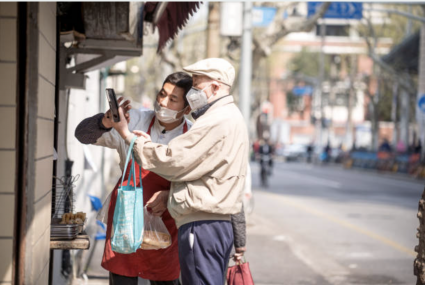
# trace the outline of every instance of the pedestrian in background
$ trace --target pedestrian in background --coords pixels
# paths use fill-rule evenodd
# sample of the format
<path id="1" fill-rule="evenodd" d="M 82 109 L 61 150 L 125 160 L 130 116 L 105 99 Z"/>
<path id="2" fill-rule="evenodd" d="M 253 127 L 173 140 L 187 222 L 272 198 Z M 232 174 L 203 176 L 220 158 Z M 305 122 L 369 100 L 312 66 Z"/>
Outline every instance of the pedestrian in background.
<path id="1" fill-rule="evenodd" d="M 390 144 L 388 139 L 386 138 L 385 138 L 382 143 L 379 147 L 379 151 L 384 152 L 392 152 L 392 148 Z"/>

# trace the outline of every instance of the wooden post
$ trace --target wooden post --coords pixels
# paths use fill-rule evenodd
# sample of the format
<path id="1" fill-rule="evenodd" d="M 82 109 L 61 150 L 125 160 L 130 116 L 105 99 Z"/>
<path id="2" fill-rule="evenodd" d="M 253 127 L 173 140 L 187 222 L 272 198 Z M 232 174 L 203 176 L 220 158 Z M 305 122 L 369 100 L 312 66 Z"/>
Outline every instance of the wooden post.
<path id="1" fill-rule="evenodd" d="M 216 58 L 220 57 L 220 3 L 215 2 L 210 2 L 209 5 L 208 19 L 207 42 L 207 59 L 212 57 Z"/>
<path id="2" fill-rule="evenodd" d="M 419 226 L 417 229 L 416 237 L 420 240 L 417 246 L 415 246 L 415 251 L 417 252 L 417 256 L 414 262 L 414 273 L 417 277 L 417 285 L 424 285 L 425 283 L 425 226 L 425 222 L 424 218 L 425 214 L 425 189 L 424 191 L 418 205 L 418 212 L 417 216 L 419 220 Z"/>

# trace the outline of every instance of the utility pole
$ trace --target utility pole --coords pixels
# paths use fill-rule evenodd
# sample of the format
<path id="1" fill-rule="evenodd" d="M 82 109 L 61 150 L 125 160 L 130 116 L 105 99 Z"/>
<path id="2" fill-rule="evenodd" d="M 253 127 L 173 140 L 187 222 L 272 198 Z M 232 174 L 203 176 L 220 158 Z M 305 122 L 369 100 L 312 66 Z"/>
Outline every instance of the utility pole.
<path id="1" fill-rule="evenodd" d="M 208 19 L 207 42 L 207 58 L 216 58 L 220 57 L 220 3 L 214 2 L 209 3 Z"/>
<path id="2" fill-rule="evenodd" d="M 392 93 L 393 95 L 392 102 L 391 119 L 394 125 L 393 129 L 393 133 L 392 144 L 395 145 L 397 144 L 398 136 L 398 129 L 397 118 L 398 100 L 399 84 L 395 81 L 393 84 L 393 88 Z"/>
<path id="3" fill-rule="evenodd" d="M 424 96 L 425 92 L 425 24 L 423 21 L 420 32 L 419 60 L 418 88 L 416 110 L 416 114 L 419 132 L 418 136 L 422 145 L 422 150 L 421 157 L 424 158 L 425 150 L 425 115 L 421 109 L 418 105 L 419 100 Z"/>
<path id="4" fill-rule="evenodd" d="M 240 92 L 239 101 L 239 106 L 246 123 L 249 128 L 251 105 L 251 91 L 252 69 L 252 2 L 244 2 L 243 25 L 242 43 L 241 50 L 240 75 L 240 83 L 239 88 Z"/>
<path id="5" fill-rule="evenodd" d="M 353 123 L 352 116 L 354 105 L 354 99 L 356 96 L 356 91 L 354 87 L 354 83 L 357 70 L 356 66 L 357 62 L 357 56 L 353 55 L 352 54 L 349 58 L 349 64 L 348 64 L 350 71 L 350 84 L 347 103 L 347 121 L 346 130 L 345 145 L 346 149 L 351 149 L 353 145 Z"/>
<path id="6" fill-rule="evenodd" d="M 406 37 L 410 36 L 412 32 L 412 30 L 413 20 L 410 18 L 409 17 L 407 22 L 406 29 Z M 410 4 L 408 8 L 408 13 L 411 14 L 412 14 L 412 7 Z"/>
<path id="7" fill-rule="evenodd" d="M 400 105 L 401 109 L 400 128 L 400 139 L 405 145 L 407 148 L 409 145 L 409 125 L 410 121 L 409 119 L 410 115 L 410 111 L 409 94 L 407 91 L 402 88 L 401 87 L 400 94 L 400 99 L 401 103 Z"/>
<path id="8" fill-rule="evenodd" d="M 323 18 L 320 26 L 321 44 L 321 48 L 319 66 L 319 80 L 317 96 L 317 101 L 319 102 L 320 120 L 316 121 L 316 130 L 318 130 L 318 141 L 317 145 L 320 150 L 323 148 L 323 125 L 325 121 L 324 115 L 323 104 L 323 87 L 325 68 L 325 59 L 324 50 L 325 42 L 326 26 Z"/>
<path id="9" fill-rule="evenodd" d="M 407 149 L 409 146 L 409 136 L 410 114 L 410 102 L 409 98 L 410 94 L 405 90 L 402 88 L 400 88 L 400 109 L 401 113 L 400 124 L 400 136 L 399 140 L 403 142 Z M 412 19 L 410 18 L 409 17 L 406 26 L 406 34 L 405 38 L 406 38 L 411 35 L 412 25 Z M 412 12 L 412 7 L 410 4 L 408 12 L 411 14 Z M 395 145 L 399 142 L 397 141 L 396 140 L 394 145 Z M 394 94 L 393 96 L 398 96 Z M 396 125 L 395 123 L 394 127 L 394 129 Z"/>

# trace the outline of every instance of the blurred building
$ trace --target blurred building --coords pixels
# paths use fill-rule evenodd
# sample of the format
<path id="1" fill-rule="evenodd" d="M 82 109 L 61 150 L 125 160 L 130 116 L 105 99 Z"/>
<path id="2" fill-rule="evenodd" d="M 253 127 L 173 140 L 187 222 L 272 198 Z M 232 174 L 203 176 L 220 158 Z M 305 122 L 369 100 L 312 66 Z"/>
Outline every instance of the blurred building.
<path id="1" fill-rule="evenodd" d="M 351 148 L 351 143 L 347 146 L 347 123 L 351 104 L 351 119 L 354 126 L 352 132 L 350 141 L 367 147 L 371 145 L 370 130 L 370 124 L 367 120 L 368 99 L 363 92 L 362 77 L 366 75 L 373 77 L 373 63 L 368 54 L 368 49 L 363 37 L 359 32 L 359 21 L 343 19 L 320 19 L 311 32 L 289 34 L 273 48 L 270 58 L 270 84 L 269 88 L 270 100 L 274 107 L 273 111 L 274 117 L 272 128 L 273 132 L 272 136 L 278 143 L 287 144 L 308 144 L 314 142 L 318 144 L 324 145 L 329 141 L 334 148 L 344 144 L 346 148 Z M 314 53 L 318 58 L 322 49 L 322 40 L 320 29 L 323 22 L 326 28 L 323 50 L 326 60 L 327 76 L 320 87 L 320 78 L 300 75 L 294 75 L 288 67 L 295 56 L 303 52 Z M 307 17 L 307 3 L 300 3 L 284 15 L 286 21 L 291 22 L 301 21 Z M 383 55 L 389 52 L 393 42 L 391 38 L 379 38 L 379 43 L 376 50 L 378 54 Z M 392 137 L 392 123 L 381 124 L 382 131 L 381 137 Z M 381 24 L 385 22 L 386 14 L 373 12 L 373 24 Z M 355 66 L 356 74 L 350 74 L 348 64 Z M 321 101 L 317 99 L 318 88 L 322 90 Z M 318 120 L 322 127 L 322 134 L 317 130 Z M 368 136 L 364 136 L 365 130 L 369 130 Z M 349 95 L 352 88 L 353 93 Z"/>

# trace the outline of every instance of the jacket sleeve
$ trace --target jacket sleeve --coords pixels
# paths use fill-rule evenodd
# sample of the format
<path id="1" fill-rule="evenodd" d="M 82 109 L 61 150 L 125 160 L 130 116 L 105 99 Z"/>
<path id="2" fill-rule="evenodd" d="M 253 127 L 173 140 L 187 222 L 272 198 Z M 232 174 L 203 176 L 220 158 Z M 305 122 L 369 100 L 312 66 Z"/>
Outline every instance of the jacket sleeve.
<path id="1" fill-rule="evenodd" d="M 233 230 L 234 238 L 234 247 L 237 248 L 242 248 L 246 246 L 246 222 L 245 217 L 244 208 L 242 205 L 242 208 L 241 212 L 237 214 L 231 215 L 231 221 Z"/>
<path id="2" fill-rule="evenodd" d="M 215 169 L 220 164 L 225 162 L 222 151 L 223 143 L 225 135 L 220 134 L 214 125 L 198 127 L 194 125 L 188 132 L 175 138 L 167 145 L 156 144 L 140 136 L 135 142 L 133 149 L 137 163 L 147 170 L 150 170 L 170 181 L 179 182 L 196 180 Z M 133 136 L 129 136 L 126 140 L 127 144 L 130 144 Z"/>
<path id="3" fill-rule="evenodd" d="M 101 121 L 103 117 L 104 113 L 100 113 L 88 118 L 87 118 L 80 122 L 75 131 L 75 136 L 81 143 L 86 144 L 94 144 L 98 138 L 99 138 L 106 132 L 112 130 L 104 127 Z"/>
<path id="4" fill-rule="evenodd" d="M 84 119 L 77 127 L 75 131 L 75 136 L 81 143 L 86 144 L 92 144 L 106 147 L 114 149 L 118 148 L 121 138 L 115 130 L 111 128 L 109 129 L 104 127 L 102 123 L 103 113 L 99 113 L 91 117 Z"/>

